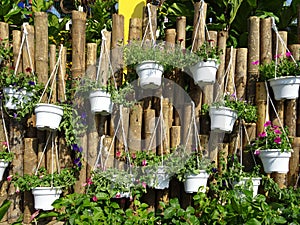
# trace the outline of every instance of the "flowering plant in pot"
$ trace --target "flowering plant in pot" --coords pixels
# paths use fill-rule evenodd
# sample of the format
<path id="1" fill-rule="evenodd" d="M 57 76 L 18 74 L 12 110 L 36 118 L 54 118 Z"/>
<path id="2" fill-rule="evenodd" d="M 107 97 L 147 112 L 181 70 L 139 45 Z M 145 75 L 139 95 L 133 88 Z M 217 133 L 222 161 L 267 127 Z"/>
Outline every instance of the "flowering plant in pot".
<path id="1" fill-rule="evenodd" d="M 31 68 L 27 68 L 25 73 L 20 73 L 14 74 L 14 70 L 8 67 L 3 67 L 0 72 L 0 86 L 2 87 L 2 91 L 4 96 L 4 100 L 5 104 L 4 105 L 6 110 L 10 116 L 20 120 L 20 119 L 32 114 L 35 107 L 38 102 L 44 88 L 43 84 L 37 82 L 37 75 L 33 74 Z"/>
<path id="2" fill-rule="evenodd" d="M 213 40 L 209 40 L 205 42 L 204 42 L 202 46 L 198 47 L 200 48 L 195 51 L 195 53 L 198 57 L 198 59 L 194 57 L 193 63 L 189 68 L 193 76 L 194 80 L 194 82 L 202 87 L 203 86 L 207 84 L 211 84 L 215 83 L 216 77 L 216 72 L 220 63 L 220 55 L 222 54 L 222 50 L 219 50 L 217 46 L 213 46 Z"/>
<path id="3" fill-rule="evenodd" d="M 8 143 L 6 142 L 2 142 L 2 151 L 0 151 L 0 180 L 2 180 L 4 172 L 7 167 L 10 161 L 11 162 L 13 159 L 13 153 L 8 151 Z"/>
<path id="4" fill-rule="evenodd" d="M 258 155 L 261 159 L 264 167 L 264 171 L 267 173 L 275 172 L 282 173 L 287 173 L 289 170 L 289 159 L 291 156 L 292 147 L 291 146 L 292 140 L 289 136 L 288 127 L 279 127 L 271 123 L 271 121 L 267 121 L 264 125 L 265 131 L 259 134 L 257 138 L 250 144 L 247 147 L 248 150 L 254 151 L 254 155 Z"/>
<path id="5" fill-rule="evenodd" d="M 63 169 L 59 172 L 55 172 L 52 174 L 48 173 L 45 168 L 40 168 L 37 173 L 32 175 L 26 174 L 23 176 L 19 176 L 18 174 L 9 176 L 7 179 L 13 183 L 16 188 L 17 192 L 23 191 L 27 191 L 31 190 L 35 198 L 35 209 L 51 210 L 53 207 L 50 205 L 57 199 L 58 199 L 63 189 L 66 189 L 74 184 L 76 180 L 73 170 L 66 168 Z"/>
<path id="6" fill-rule="evenodd" d="M 274 60 L 267 64 L 259 65 L 259 70 L 260 74 L 259 79 L 261 81 L 268 81 L 273 90 L 275 99 L 277 100 L 286 99 L 294 99 L 298 97 L 299 88 L 300 82 L 300 64 L 293 59 L 291 53 L 287 51 L 286 57 L 282 58 L 281 55 L 276 55 Z M 254 64 L 258 64 L 258 61 L 252 63 Z"/>
<path id="7" fill-rule="evenodd" d="M 211 120 L 211 130 L 220 131 L 231 132 L 235 123 L 236 119 L 242 120 L 248 123 L 256 122 L 257 118 L 257 107 L 246 101 L 241 99 L 236 98 L 235 94 L 229 95 L 231 94 L 226 94 L 222 100 L 215 102 L 210 106 L 203 104 L 202 109 L 202 114 L 206 114 L 209 113 Z"/>
<path id="8" fill-rule="evenodd" d="M 200 151 L 193 151 L 190 153 L 185 153 L 186 155 L 187 160 L 185 160 L 184 166 L 180 169 L 176 175 L 179 181 L 183 181 L 184 183 L 185 191 L 188 193 L 198 192 L 199 188 L 202 187 L 200 192 L 205 192 L 206 190 L 207 180 L 208 180 L 211 163 L 209 159 L 204 157 Z"/>

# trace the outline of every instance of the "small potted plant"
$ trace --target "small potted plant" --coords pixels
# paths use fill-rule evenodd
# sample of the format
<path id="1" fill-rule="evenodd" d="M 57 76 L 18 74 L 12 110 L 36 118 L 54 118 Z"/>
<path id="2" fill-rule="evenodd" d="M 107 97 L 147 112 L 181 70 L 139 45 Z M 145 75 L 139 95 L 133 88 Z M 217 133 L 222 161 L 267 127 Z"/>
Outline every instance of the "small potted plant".
<path id="1" fill-rule="evenodd" d="M 56 172 L 52 174 L 48 173 L 44 167 L 38 170 L 37 174 L 32 175 L 26 174 L 23 176 L 14 175 L 7 178 L 13 183 L 16 188 L 17 192 L 22 191 L 31 191 L 34 196 L 34 205 L 35 209 L 49 210 L 53 210 L 52 204 L 55 200 L 59 198 L 62 190 L 67 188 L 71 186 L 75 183 L 76 179 L 72 170 L 68 168 L 63 168 L 60 172 Z"/>
<path id="2" fill-rule="evenodd" d="M 216 73 L 220 63 L 220 56 L 222 53 L 222 51 L 212 45 L 213 40 L 209 40 L 205 42 L 204 42 L 202 46 L 194 53 L 199 57 L 197 61 L 191 66 L 189 68 L 193 76 L 195 84 L 197 84 L 201 87 L 202 87 L 208 84 L 211 84 L 215 83 L 216 77 Z"/>
<path id="3" fill-rule="evenodd" d="M 287 173 L 289 170 L 289 159 L 291 156 L 292 147 L 291 146 L 292 138 L 288 137 L 289 133 L 287 127 L 282 128 L 274 125 L 268 120 L 264 125 L 265 131 L 259 134 L 258 136 L 251 144 L 247 146 L 247 149 L 254 151 L 254 155 L 258 155 L 262 162 L 265 172 L 268 173 L 276 172 L 281 173 Z"/>
<path id="4" fill-rule="evenodd" d="M 14 70 L 7 67 L 1 68 L 0 77 L 0 86 L 3 87 L 4 101 L 4 106 L 9 115 L 14 118 L 19 119 L 23 118 L 27 115 L 31 115 L 35 107 L 39 100 L 41 94 L 44 88 L 43 84 L 37 83 L 37 76 L 31 73 L 31 68 L 27 68 L 26 71 L 28 73 L 20 73 L 14 74 Z"/>
<path id="5" fill-rule="evenodd" d="M 291 58 L 291 53 L 287 51 L 285 59 L 278 56 L 274 56 L 278 59 L 270 61 L 272 63 L 259 65 L 260 81 L 268 81 L 273 90 L 275 100 L 290 99 L 294 99 L 298 98 L 299 93 L 300 77 L 300 66 L 299 62 L 293 61 Z"/>
<path id="6" fill-rule="evenodd" d="M 205 192 L 206 190 L 207 181 L 209 176 L 208 172 L 211 164 L 210 160 L 206 158 L 198 151 L 192 151 L 187 157 L 184 167 L 182 167 L 176 175 L 179 181 L 183 181 L 184 183 L 185 192 L 187 193 L 191 193 L 198 192 L 200 187 L 201 187 L 201 192 Z"/>
<path id="7" fill-rule="evenodd" d="M 11 162 L 13 159 L 13 154 L 12 152 L 8 152 L 8 146 L 7 142 L 2 142 L 2 151 L 0 151 L 0 180 L 2 180 L 3 176 L 4 173 L 6 168 L 8 167 L 10 161 Z"/>
<path id="8" fill-rule="evenodd" d="M 230 133 L 232 130 L 236 120 L 238 119 L 243 120 L 247 123 L 255 122 L 257 119 L 257 108 L 251 104 L 243 100 L 236 98 L 235 94 L 229 95 L 231 94 L 226 94 L 222 100 L 222 101 L 215 102 L 209 107 L 206 103 L 202 107 L 202 113 L 205 114 L 209 112 L 211 124 L 211 130 L 215 131 L 226 132 Z"/>

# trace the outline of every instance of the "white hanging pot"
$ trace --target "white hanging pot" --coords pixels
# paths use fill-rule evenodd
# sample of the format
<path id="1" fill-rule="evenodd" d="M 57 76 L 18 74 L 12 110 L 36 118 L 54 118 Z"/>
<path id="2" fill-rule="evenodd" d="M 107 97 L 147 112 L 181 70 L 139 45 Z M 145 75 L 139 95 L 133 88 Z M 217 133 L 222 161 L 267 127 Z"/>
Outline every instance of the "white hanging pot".
<path id="1" fill-rule="evenodd" d="M 272 89 L 274 94 L 274 98 L 277 100 L 288 99 L 294 99 L 298 98 L 299 94 L 300 77 L 291 76 L 287 76 L 285 77 L 281 77 L 270 79 L 268 80 Z"/>
<path id="2" fill-rule="evenodd" d="M 36 125 L 37 129 L 42 130 L 55 130 L 59 127 L 63 114 L 63 108 L 60 106 L 59 106 L 52 104 L 38 103 L 40 104 L 37 104 L 34 111 L 35 111 L 36 117 Z"/>
<path id="3" fill-rule="evenodd" d="M 213 131 L 222 132 L 226 132 L 230 133 L 233 129 L 234 124 L 237 118 L 237 113 L 236 111 L 231 109 L 232 108 L 224 107 L 220 106 L 220 107 L 211 106 L 209 112 L 210 117 L 211 121 L 211 130 Z"/>
<path id="4" fill-rule="evenodd" d="M 3 175 L 5 171 L 6 167 L 7 168 L 9 164 L 9 162 L 5 162 L 4 160 L 0 160 L 0 182 L 3 178 Z"/>
<path id="5" fill-rule="evenodd" d="M 152 187 L 156 189 L 162 190 L 168 188 L 169 188 L 170 176 L 166 171 L 164 167 L 163 166 L 159 166 L 156 171 L 153 175 L 153 181 L 152 179 L 148 185 L 150 187 Z"/>
<path id="6" fill-rule="evenodd" d="M 32 95 L 32 92 L 28 92 L 24 89 L 17 90 L 17 89 L 11 86 L 9 87 L 7 87 L 3 88 L 3 92 L 5 96 L 6 100 L 5 107 L 10 110 L 17 110 L 17 109 L 22 107 L 23 104 L 29 101 Z"/>
<path id="7" fill-rule="evenodd" d="M 55 200 L 59 199 L 60 195 L 62 192 L 61 188 L 57 187 L 37 187 L 32 189 L 32 193 L 34 197 L 34 208 L 38 210 L 38 209 L 47 210 L 52 210 L 53 208 L 52 204 Z"/>
<path id="8" fill-rule="evenodd" d="M 104 115 L 104 116 L 108 115 L 112 113 L 113 106 L 113 102 L 111 101 L 111 97 L 110 93 L 108 93 L 105 91 L 100 89 L 98 90 L 97 90 L 90 92 L 89 99 L 90 99 L 91 109 L 92 113 Z"/>
<path id="9" fill-rule="evenodd" d="M 255 197 L 256 196 L 258 192 L 258 188 L 261 182 L 261 178 L 257 177 L 257 178 L 249 178 L 246 177 L 242 179 L 238 182 L 233 182 L 234 187 L 235 186 L 239 186 L 243 188 L 248 189 L 249 187 L 248 185 L 247 187 L 247 182 L 251 179 L 252 183 L 252 185 L 253 197 Z M 243 194 L 239 193 L 239 194 L 243 196 Z"/>
<path id="10" fill-rule="evenodd" d="M 216 60 L 209 60 L 205 61 L 201 61 L 197 63 L 189 68 L 193 76 L 193 77 L 195 84 L 201 86 L 199 87 L 204 87 L 205 85 L 214 84 L 216 80 L 216 73 L 219 65 Z"/>
<path id="11" fill-rule="evenodd" d="M 156 89 L 160 87 L 161 85 L 162 75 L 164 70 L 163 66 L 154 61 L 144 61 L 136 66 L 136 71 L 140 79 L 140 84 L 141 88 L 146 89 Z"/>
<path id="12" fill-rule="evenodd" d="M 289 160 L 291 156 L 291 152 L 281 152 L 281 149 L 268 149 L 266 150 L 260 150 L 259 157 L 260 157 L 263 164 L 264 169 L 265 173 L 270 173 L 274 172 L 281 173 L 287 173 L 289 170 Z"/>
<path id="13" fill-rule="evenodd" d="M 200 192 L 206 193 L 204 192 L 206 191 L 205 189 L 207 185 L 207 182 L 209 175 L 205 170 L 201 170 L 199 174 L 196 174 L 186 175 L 184 183 L 184 188 L 186 193 L 191 193 L 198 192 L 198 191 L 201 186 Z"/>

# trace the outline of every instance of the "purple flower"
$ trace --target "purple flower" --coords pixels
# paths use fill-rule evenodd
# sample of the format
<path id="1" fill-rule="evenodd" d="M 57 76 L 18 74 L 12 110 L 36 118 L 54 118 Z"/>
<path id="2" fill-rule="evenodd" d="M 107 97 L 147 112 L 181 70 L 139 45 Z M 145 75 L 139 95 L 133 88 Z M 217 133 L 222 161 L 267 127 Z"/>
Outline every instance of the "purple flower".
<path id="1" fill-rule="evenodd" d="M 212 168 L 212 172 L 215 173 L 218 171 L 217 168 Z"/>
<path id="2" fill-rule="evenodd" d="M 273 131 L 275 132 L 273 133 L 277 134 L 281 134 L 281 131 L 278 129 L 277 129 Z"/>
<path id="3" fill-rule="evenodd" d="M 264 127 L 267 127 L 271 125 L 271 121 L 267 121 L 264 125 Z"/>
<path id="4" fill-rule="evenodd" d="M 257 60 L 250 63 L 253 65 L 259 65 L 259 60 Z"/>
<path id="5" fill-rule="evenodd" d="M 291 57 L 292 53 L 291 55 L 291 52 L 287 51 L 289 52 L 286 52 L 286 57 Z"/>
<path id="6" fill-rule="evenodd" d="M 262 138 L 267 136 L 267 133 L 265 132 L 263 132 L 258 135 L 261 139 Z"/>
<path id="7" fill-rule="evenodd" d="M 82 165 L 81 160 L 80 158 L 77 158 L 74 160 L 74 164 L 78 166 L 79 167 L 83 166 Z"/>
<path id="8" fill-rule="evenodd" d="M 146 166 L 147 164 L 147 160 L 145 158 L 142 162 L 142 166 Z"/>
<path id="9" fill-rule="evenodd" d="M 258 149 L 254 151 L 254 155 L 257 156 L 260 154 L 260 149 L 259 151 Z"/>
<path id="10" fill-rule="evenodd" d="M 77 144 L 72 144 L 72 149 L 77 152 L 82 152 L 83 150 L 83 148 L 78 146 Z"/>
<path id="11" fill-rule="evenodd" d="M 34 81 L 30 81 L 29 80 L 28 85 L 35 85 L 35 82 Z"/>
<path id="12" fill-rule="evenodd" d="M 281 138 L 280 137 L 276 137 L 274 140 L 275 143 L 277 144 L 281 144 Z"/>
<path id="13" fill-rule="evenodd" d="M 17 118 L 18 114 L 17 116 L 17 113 L 13 113 L 13 118 Z"/>
<path id="14" fill-rule="evenodd" d="M 87 117 L 87 113 L 83 112 L 81 115 L 82 120 L 83 119 L 86 119 Z"/>
<path id="15" fill-rule="evenodd" d="M 98 200 L 99 199 L 95 196 L 93 196 L 92 199 L 92 201 L 97 202 Z"/>

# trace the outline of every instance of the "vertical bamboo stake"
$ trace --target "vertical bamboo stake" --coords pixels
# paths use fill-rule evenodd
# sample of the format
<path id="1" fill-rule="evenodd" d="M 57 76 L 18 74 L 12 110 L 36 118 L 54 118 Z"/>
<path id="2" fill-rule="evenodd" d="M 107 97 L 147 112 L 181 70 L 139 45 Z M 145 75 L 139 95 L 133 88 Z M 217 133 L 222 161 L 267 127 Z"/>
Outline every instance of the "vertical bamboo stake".
<path id="1" fill-rule="evenodd" d="M 87 56 L 86 54 L 87 59 L 86 66 L 87 64 L 86 75 L 93 80 L 97 79 L 96 78 L 96 70 L 97 52 L 97 44 L 95 43 L 87 43 Z"/>
<path id="2" fill-rule="evenodd" d="M 289 133 L 290 136 L 295 137 L 296 135 L 296 129 L 297 111 L 297 104 L 296 99 L 292 99 L 290 100 L 286 100 L 285 107 L 285 112 L 288 112 L 283 116 L 285 116 L 284 120 L 284 124 L 288 127 Z"/>
<path id="3" fill-rule="evenodd" d="M 0 38 L 3 39 L 7 39 L 8 41 L 9 35 L 9 24 L 4 22 L 0 22 Z"/>
<path id="4" fill-rule="evenodd" d="M 112 138 L 110 137 L 105 137 L 103 141 L 104 154 L 105 154 L 104 158 L 104 162 L 108 157 L 107 162 L 104 169 L 109 168 L 113 168 L 114 164 L 113 166 L 114 160 L 114 151 L 115 147 L 113 142 L 112 144 Z"/>
<path id="5" fill-rule="evenodd" d="M 132 18 L 130 19 L 129 30 L 129 40 L 141 40 L 142 38 L 142 19 L 140 18 Z"/>
<path id="6" fill-rule="evenodd" d="M 242 163 L 246 171 L 252 171 L 252 169 L 255 163 L 254 162 L 255 159 L 252 152 L 246 150 L 246 146 L 250 143 L 247 141 L 253 141 L 256 137 L 256 124 L 254 123 L 245 123 L 244 125 L 243 123 L 242 133 L 243 137 L 242 141 L 243 145 L 242 146 L 243 150 L 242 157 Z M 249 140 L 246 138 L 249 137 Z"/>
<path id="7" fill-rule="evenodd" d="M 220 143 L 217 145 L 218 151 L 218 171 L 223 172 L 225 172 L 227 163 L 227 159 L 229 154 L 233 154 L 231 153 L 229 153 L 229 147 L 228 143 Z M 225 163 L 224 165 L 222 164 L 221 163 L 221 162 Z"/>
<path id="8" fill-rule="evenodd" d="M 174 29 L 166 29 L 165 33 L 166 37 L 165 39 L 166 41 L 167 46 L 173 48 L 174 44 L 175 46 L 176 38 L 176 30 Z"/>
<path id="9" fill-rule="evenodd" d="M 57 80 L 58 80 L 57 87 L 57 98 L 60 102 L 61 101 L 65 100 L 65 92 L 64 88 L 66 85 L 66 64 L 67 52 L 67 48 L 65 47 L 64 46 L 62 50 L 61 61 L 61 66 L 58 71 L 58 75 Z"/>
<path id="10" fill-rule="evenodd" d="M 142 122 L 142 118 L 143 110 L 141 105 L 140 104 L 136 104 L 134 110 L 133 108 L 130 112 L 129 123 L 128 143 L 129 145 L 130 151 L 133 152 L 137 151 L 141 149 L 141 140 Z"/>
<path id="11" fill-rule="evenodd" d="M 25 146 L 24 155 L 24 174 L 28 174 L 31 175 L 35 173 L 35 170 L 37 166 L 38 161 L 37 160 L 37 152 L 38 142 L 37 138 L 25 138 L 24 141 Z M 35 211 L 34 209 L 33 198 L 31 193 L 29 192 L 25 192 L 24 195 L 24 217 L 23 222 L 27 224 L 31 223 L 31 218 L 30 220 L 31 214 Z"/>
<path id="12" fill-rule="evenodd" d="M 34 27 L 30 25 L 26 24 L 28 25 L 25 25 L 28 33 L 28 36 L 27 34 L 29 52 L 30 56 L 28 54 L 27 48 L 25 44 L 24 43 L 22 51 L 23 61 L 23 72 L 29 73 L 30 75 L 30 71 L 26 72 L 26 69 L 29 68 L 34 69 L 35 67 L 35 55 L 34 38 L 35 34 Z M 30 64 L 29 57 L 31 58 L 32 66 Z M 38 74 L 38 80 L 40 80 L 40 76 L 42 76 Z M 32 67 L 34 68 L 31 68 Z"/>
<path id="13" fill-rule="evenodd" d="M 111 46 L 111 39 L 112 33 L 108 31 L 104 31 L 104 35 L 106 39 L 105 44 L 105 51 L 102 58 L 101 64 L 100 75 L 99 80 L 102 85 L 107 85 L 108 80 L 110 77 L 112 72 L 110 67 L 109 66 L 110 62 L 109 62 L 111 54 L 111 51 L 110 52 Z M 113 53 L 114 51 L 114 50 L 112 51 Z"/>
<path id="14" fill-rule="evenodd" d="M 161 154 L 161 153 L 165 154 L 169 154 L 170 152 L 170 128 L 172 124 L 169 123 L 169 113 L 171 109 L 170 108 L 172 107 L 169 103 L 168 99 L 163 99 L 163 110 L 162 108 L 163 114 L 163 134 L 159 134 L 162 135 L 158 138 L 160 141 L 160 143 L 158 145 L 158 153 Z M 160 127 L 157 128 L 160 130 Z M 161 142 L 162 144 L 162 145 L 160 144 Z M 162 142 L 161 140 L 162 137 Z"/>
<path id="15" fill-rule="evenodd" d="M 298 137 L 294 137 L 293 144 L 293 151 L 290 160 L 289 165 L 288 180 L 288 184 L 289 186 L 296 185 L 297 178 L 299 174 L 299 158 L 300 142 L 300 138 Z"/>
<path id="16" fill-rule="evenodd" d="M 72 11 L 72 77 L 76 79 L 80 77 L 84 74 L 85 70 L 85 45 L 86 35 L 85 31 L 86 25 L 86 12 Z"/>
<path id="17" fill-rule="evenodd" d="M 243 98 L 241 99 L 246 99 L 246 95 L 247 77 L 247 55 L 248 49 L 246 48 L 238 48 L 236 54 L 236 60 L 235 77 L 236 91 L 236 95 L 238 99 Z"/>
<path id="18" fill-rule="evenodd" d="M 13 30 L 12 35 L 13 33 L 13 63 L 14 67 L 16 67 L 16 63 L 18 58 L 19 53 L 21 44 L 21 38 L 22 40 L 21 34 L 22 36 L 21 31 L 17 30 Z M 17 73 L 19 73 L 23 71 L 23 67 L 22 56 L 20 59 L 19 67 L 15 69 L 17 69 Z"/>
<path id="19" fill-rule="evenodd" d="M 196 40 L 195 41 L 193 48 L 193 51 L 195 51 L 204 43 L 205 39 L 205 24 L 207 8 L 207 4 L 203 2 L 196 2 L 194 5 L 194 22 L 193 26 L 194 28 L 192 36 L 192 40 Z M 200 16 L 200 24 L 198 21 Z M 198 30 L 197 28 L 198 26 Z"/>
<path id="20" fill-rule="evenodd" d="M 260 24 L 260 20 L 257 16 L 253 16 L 249 18 L 249 25 L 248 46 L 248 72 L 247 93 L 247 98 L 250 102 L 254 102 L 255 100 L 255 94 L 256 92 L 255 87 L 256 80 L 258 77 L 258 66 L 251 63 L 258 60 L 260 60 L 260 29 L 259 31 Z"/>
<path id="21" fill-rule="evenodd" d="M 216 78 L 217 82 L 215 83 L 214 92 L 215 97 L 217 96 L 215 95 L 222 96 L 223 96 L 224 90 L 225 68 L 226 50 L 226 43 L 228 35 L 227 31 L 220 31 L 218 34 L 218 44 L 217 42 L 218 49 L 222 51 L 222 53 L 220 56 L 220 63 L 219 67 L 217 71 Z"/>
<path id="22" fill-rule="evenodd" d="M 275 52 L 275 46 L 273 47 L 274 49 L 274 55 L 277 55 L 281 57 L 279 58 L 286 57 L 286 51 L 287 51 L 285 47 L 286 45 L 287 47 L 287 31 L 280 31 L 278 32 L 280 36 L 285 44 L 284 46 L 280 41 L 278 37 L 278 53 Z M 276 43 L 277 38 L 275 36 L 275 40 L 274 42 Z M 277 34 L 273 35 L 276 36 L 276 35 Z"/>
<path id="23" fill-rule="evenodd" d="M 264 130 L 264 124 L 266 121 L 266 116 L 267 111 L 266 110 L 267 94 L 265 84 L 264 82 L 257 82 L 256 85 L 256 97 L 257 113 L 257 117 L 258 119 L 256 125 L 257 123 L 257 127 L 256 132 L 257 130 L 257 135 L 263 132 Z"/>
<path id="24" fill-rule="evenodd" d="M 260 22 L 260 44 L 260 64 L 269 63 L 270 63 L 273 57 L 272 56 L 272 18 L 268 18 L 264 19 L 261 19 Z"/>
<path id="25" fill-rule="evenodd" d="M 52 44 L 51 46 L 50 44 L 50 49 L 49 54 L 50 52 L 49 63 L 49 68 L 51 72 L 52 72 L 55 66 L 56 62 L 56 46 Z M 57 90 L 56 77 L 57 76 L 53 77 L 50 83 L 50 84 L 52 87 L 52 92 L 51 101 L 49 102 L 54 103 L 57 101 Z M 37 61 L 37 63 L 37 68 L 39 65 Z M 52 84 L 53 82 L 54 82 L 53 87 Z"/>
<path id="26" fill-rule="evenodd" d="M 48 78 L 48 14 L 45 12 L 36 12 L 34 13 L 35 19 L 34 18 L 35 27 L 34 25 L 35 31 L 35 41 L 36 45 L 35 52 L 36 70 L 35 70 L 38 75 L 39 81 L 45 83 L 47 82 Z"/>
<path id="27" fill-rule="evenodd" d="M 231 64 L 229 69 L 229 73 L 227 74 L 227 78 L 224 79 L 227 79 L 227 85 L 225 88 L 227 93 L 230 93 L 230 95 L 235 93 L 235 86 L 234 79 L 235 75 L 236 59 L 236 49 L 232 48 L 227 48 L 226 51 L 226 66 L 227 68 L 230 61 L 231 59 Z"/>
<path id="28" fill-rule="evenodd" d="M 186 45 L 186 30 L 185 32 L 186 26 L 186 17 L 184 16 L 179 16 L 181 17 L 177 17 L 176 22 L 176 27 L 177 33 L 176 40 L 176 44 L 180 44 L 182 49 L 185 49 Z"/>
<path id="29" fill-rule="evenodd" d="M 187 142 L 186 148 L 187 146 L 187 149 L 191 149 L 192 145 L 192 139 L 194 138 L 190 137 L 192 136 L 187 134 L 190 132 L 188 132 L 191 121 L 191 115 L 192 109 L 191 104 L 188 103 L 183 106 L 184 107 L 183 112 L 183 120 L 181 126 L 181 142 L 184 146 Z M 192 135 L 192 132 L 191 133 Z"/>
<path id="30" fill-rule="evenodd" d="M 157 21 L 157 6 L 150 4 L 150 6 L 151 18 L 150 19 L 148 14 L 148 9 L 146 6 L 144 10 L 143 21 L 143 34 L 147 36 L 145 38 L 146 40 L 150 40 L 152 39 L 150 29 L 153 31 L 153 37 L 155 41 L 156 39 Z M 150 26 L 147 27 L 148 22 L 149 24 L 149 18 L 151 21 L 152 28 L 150 28 Z M 147 29 L 147 31 L 146 31 L 146 27 Z M 147 32 L 146 35 L 145 32 Z"/>
<path id="31" fill-rule="evenodd" d="M 145 109 L 143 115 L 144 130 L 143 134 L 146 136 L 144 136 L 145 144 L 143 147 L 144 150 L 150 150 L 155 153 L 156 151 L 156 136 L 154 132 L 156 122 L 155 119 L 155 110 L 153 109 Z M 151 146 L 149 146 L 151 141 L 152 138 L 153 140 Z"/>

